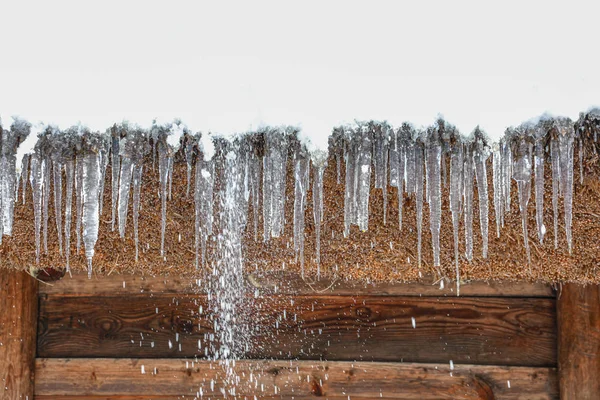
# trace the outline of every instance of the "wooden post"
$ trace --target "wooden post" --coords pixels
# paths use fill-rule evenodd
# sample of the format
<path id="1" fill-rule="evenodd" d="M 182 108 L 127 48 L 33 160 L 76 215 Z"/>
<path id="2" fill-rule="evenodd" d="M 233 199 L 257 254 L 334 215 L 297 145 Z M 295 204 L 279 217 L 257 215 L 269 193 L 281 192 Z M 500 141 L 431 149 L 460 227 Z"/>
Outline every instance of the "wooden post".
<path id="1" fill-rule="evenodd" d="M 8 400 L 16 399 L 33 400 L 37 323 L 38 301 L 38 281 L 25 272 L 11 270 L 3 268 L 0 271 L 0 376 L 2 380 L 0 388 L 0 398 Z"/>
<path id="2" fill-rule="evenodd" d="M 557 302 L 558 336 L 558 355 L 560 398 L 564 400 L 575 400 L 598 399 L 600 395 L 600 287 L 595 285 L 564 284 Z"/>

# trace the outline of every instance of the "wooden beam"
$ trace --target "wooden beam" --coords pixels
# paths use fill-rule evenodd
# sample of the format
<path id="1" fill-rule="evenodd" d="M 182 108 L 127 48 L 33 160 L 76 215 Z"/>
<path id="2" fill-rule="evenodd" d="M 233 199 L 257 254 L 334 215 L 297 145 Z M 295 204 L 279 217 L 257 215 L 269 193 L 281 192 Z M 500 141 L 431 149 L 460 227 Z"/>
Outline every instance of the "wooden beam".
<path id="1" fill-rule="evenodd" d="M 423 364 L 348 362 L 270 361 L 239 360 L 229 372 L 223 364 L 206 361 L 196 362 L 172 359 L 38 359 L 36 363 L 36 399 L 46 399 L 59 396 L 64 399 L 86 396 L 99 396 L 111 398 L 118 396 L 187 396 L 191 398 L 201 393 L 205 398 L 219 396 L 233 388 L 230 382 L 240 379 L 234 390 L 237 396 L 262 396 L 259 398 L 312 398 L 321 396 L 336 399 L 361 398 L 446 399 L 558 399 L 558 392 L 555 369 L 547 368 L 487 366 L 455 364 L 452 370 L 449 364 Z"/>
<path id="2" fill-rule="evenodd" d="M 560 373 L 560 385 L 561 399 L 568 400 L 575 399 L 579 400 L 596 399 L 600 396 L 600 287 L 596 285 L 569 284 L 564 284 L 557 302 L 558 332 L 558 362 Z"/>
<path id="3" fill-rule="evenodd" d="M 441 289 L 439 283 L 433 285 L 431 279 L 419 282 L 373 283 L 354 281 L 323 279 L 319 281 L 307 281 L 296 274 L 286 273 L 271 273 L 267 274 L 246 274 L 247 289 L 252 293 L 257 289 L 265 294 L 312 295 L 316 294 L 339 295 L 385 295 L 420 296 L 455 296 L 454 284 L 445 284 Z M 116 275 L 100 276 L 88 279 L 86 274 L 74 274 L 70 276 L 66 276 L 60 281 L 40 286 L 40 292 L 45 294 L 80 295 L 124 295 L 144 293 L 161 293 L 184 294 L 205 293 L 202 280 L 186 279 L 175 276 Z M 555 297 L 555 292 L 548 284 L 540 283 L 489 281 L 491 282 L 474 281 L 461 284 L 461 297 L 539 297 L 550 298 Z"/>
<path id="4" fill-rule="evenodd" d="M 6 269 L 0 269 L 0 375 L 1 380 L 0 398 L 8 400 L 17 399 L 33 399 L 34 382 L 34 365 L 36 346 L 36 332 L 38 303 L 37 298 L 37 281 L 25 272 Z"/>
<path id="5" fill-rule="evenodd" d="M 259 358 L 293 359 L 365 360 L 444 363 L 453 360 L 458 363 L 535 366 L 556 366 L 556 308 L 554 299 L 494 298 L 366 296 L 267 296 L 248 300 L 246 307 L 237 314 L 255 329 L 248 357 Z M 214 329 L 206 296 L 197 295 L 137 294 L 126 298 L 114 296 L 69 296 L 43 295 L 40 299 L 40 319 L 38 337 L 38 356 L 43 357 L 129 357 L 136 358 L 204 356 Z"/>

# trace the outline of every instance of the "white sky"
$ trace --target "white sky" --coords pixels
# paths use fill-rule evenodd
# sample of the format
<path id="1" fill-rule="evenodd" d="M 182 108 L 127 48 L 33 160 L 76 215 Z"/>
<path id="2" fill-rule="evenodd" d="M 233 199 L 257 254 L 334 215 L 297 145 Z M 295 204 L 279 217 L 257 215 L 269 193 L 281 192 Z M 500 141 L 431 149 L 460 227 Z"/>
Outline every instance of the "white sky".
<path id="1" fill-rule="evenodd" d="M 191 128 L 225 133 L 243 131 L 261 124 L 303 124 L 308 135 L 325 139 L 334 125 L 355 119 L 386 119 L 395 124 L 408 120 L 419 125 L 432 123 L 439 112 L 466 134 L 479 124 L 495 138 L 509 125 L 516 124 L 547 111 L 577 118 L 578 113 L 600 102 L 599 22 L 600 2 L 486 1 L 305 1 L 200 2 L 104 1 L 0 2 L 0 115 L 6 120 L 11 114 L 66 126 L 79 121 L 98 129 L 125 119 L 146 125 L 154 117 L 166 118 L 181 117 Z"/>

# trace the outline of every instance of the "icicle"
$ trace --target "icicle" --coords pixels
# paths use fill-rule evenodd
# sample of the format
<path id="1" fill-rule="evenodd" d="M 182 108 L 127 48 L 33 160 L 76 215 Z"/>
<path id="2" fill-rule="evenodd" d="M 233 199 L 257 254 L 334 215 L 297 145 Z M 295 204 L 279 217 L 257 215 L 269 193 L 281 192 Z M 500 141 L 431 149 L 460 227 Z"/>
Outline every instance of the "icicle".
<path id="1" fill-rule="evenodd" d="M 115 125 L 111 130 L 112 133 L 111 138 L 111 174 L 112 178 L 111 191 L 111 203 L 112 207 L 111 214 L 111 230 L 114 232 L 117 215 L 119 189 L 120 161 L 120 140 L 121 132 Z"/>
<path id="2" fill-rule="evenodd" d="M 554 246 L 556 250 L 558 247 L 558 204 L 560 181 L 560 150 L 557 138 L 552 138 L 550 145 L 551 158 L 552 176 L 552 195 L 553 217 L 554 239 Z"/>
<path id="3" fill-rule="evenodd" d="M 512 150 L 508 142 L 504 141 L 503 144 L 503 155 L 502 157 L 504 170 L 503 175 L 504 180 L 503 187 L 504 191 L 503 196 L 505 203 L 505 211 L 506 213 L 510 212 L 511 202 L 511 194 L 512 172 Z"/>
<path id="4" fill-rule="evenodd" d="M 400 164 L 400 145 L 398 136 L 398 132 L 391 130 L 390 138 L 389 155 L 390 187 L 399 187 L 402 179 L 399 172 Z"/>
<path id="5" fill-rule="evenodd" d="M 406 164 L 405 155 L 405 148 L 404 144 L 398 143 L 398 149 L 397 153 L 398 163 L 398 184 L 397 188 L 398 202 L 398 216 L 399 230 L 402 231 L 403 217 L 404 188 L 405 162 Z"/>
<path id="6" fill-rule="evenodd" d="M 31 156 L 30 161 L 31 173 L 30 178 L 32 189 L 33 198 L 34 218 L 35 241 L 36 249 L 36 264 L 39 264 L 41 249 L 41 235 L 42 213 L 42 199 L 43 183 L 45 178 L 44 176 L 43 159 L 37 154 Z"/>
<path id="7" fill-rule="evenodd" d="M 81 226 L 83 215 L 83 194 L 82 190 L 83 182 L 83 157 L 79 153 L 76 157 L 75 179 L 76 201 L 76 210 L 77 214 L 76 219 L 76 250 L 78 254 L 81 247 Z"/>
<path id="8" fill-rule="evenodd" d="M 106 173 L 107 168 L 110 158 L 109 156 L 111 143 L 109 141 L 105 141 L 103 148 L 100 150 L 101 164 L 100 162 L 101 170 L 100 182 L 99 193 L 99 215 L 101 216 L 103 212 L 104 194 L 105 183 Z"/>
<path id="9" fill-rule="evenodd" d="M 373 164 L 375 175 L 375 189 L 382 189 L 383 201 L 383 224 L 386 225 L 387 215 L 387 205 L 388 201 L 387 194 L 387 177 L 388 155 L 389 147 L 388 147 L 390 127 L 385 124 L 374 127 L 373 146 Z"/>
<path id="10" fill-rule="evenodd" d="M 88 264 L 88 278 L 91 278 L 92 270 L 92 259 L 94 255 L 94 248 L 98 238 L 99 218 L 99 198 L 100 162 L 98 154 L 90 152 L 81 156 L 82 168 L 82 201 L 83 210 L 82 214 L 83 232 L 83 240 L 85 248 L 85 253 Z"/>
<path id="11" fill-rule="evenodd" d="M 133 218 L 134 232 L 135 254 L 135 261 L 138 262 L 139 258 L 139 241 L 138 226 L 140 205 L 142 177 L 143 170 L 143 166 L 141 162 L 134 164 L 132 181 L 133 185 Z"/>
<path id="12" fill-rule="evenodd" d="M 369 214 L 369 202 L 371 178 L 371 163 L 373 147 L 373 133 L 369 126 L 363 125 L 361 128 L 361 136 L 359 145 L 357 151 L 357 160 L 356 171 L 358 174 L 355 182 L 356 192 L 356 223 L 360 230 L 364 232 L 368 230 Z"/>
<path id="13" fill-rule="evenodd" d="M 503 185 L 504 181 L 503 174 L 502 156 L 500 144 L 496 143 L 493 146 L 493 155 L 492 159 L 493 165 L 493 190 L 494 208 L 496 224 L 496 229 L 497 237 L 500 238 L 500 229 L 504 224 L 504 197 L 503 199 L 504 192 Z"/>
<path id="14" fill-rule="evenodd" d="M 26 196 L 28 180 L 30 155 L 24 155 L 22 161 L 21 181 L 22 183 L 22 204 L 25 205 L 26 201 Z"/>
<path id="15" fill-rule="evenodd" d="M 65 161 L 66 192 L 65 205 L 65 224 L 64 229 L 65 241 L 64 239 L 65 247 L 66 269 L 68 273 L 70 270 L 70 240 L 71 232 L 72 210 L 72 200 L 74 180 L 75 168 L 73 159 Z"/>
<path id="16" fill-rule="evenodd" d="M 463 158 L 464 162 L 463 171 L 464 185 L 463 183 L 464 197 L 464 212 L 465 234 L 465 256 L 468 261 L 472 261 L 473 257 L 473 199 L 474 195 L 473 191 L 474 177 L 473 146 L 471 142 L 465 145 Z"/>
<path id="17" fill-rule="evenodd" d="M 451 137 L 450 149 L 450 207 L 452 218 L 453 229 L 454 249 L 456 273 L 457 291 L 457 295 L 459 295 L 460 289 L 459 254 L 459 227 L 462 204 L 463 166 L 463 145 L 458 134 L 454 133 Z"/>
<path id="18" fill-rule="evenodd" d="M 172 199 L 172 191 L 173 171 L 173 156 L 172 156 L 168 158 L 168 200 L 171 201 Z"/>
<path id="19" fill-rule="evenodd" d="M 562 119 L 555 121 L 555 125 L 558 132 L 558 139 L 560 151 L 559 153 L 560 159 L 560 182 L 561 192 L 563 197 L 565 221 L 565 229 L 569 254 L 572 254 L 572 214 L 573 192 L 574 147 L 574 136 L 573 125 L 569 119 Z"/>
<path id="20" fill-rule="evenodd" d="M 54 204 L 56 224 L 58 236 L 59 253 L 62 257 L 63 253 L 62 226 L 62 164 L 58 161 L 52 161 L 53 172 Z"/>
<path id="21" fill-rule="evenodd" d="M 118 212 L 118 223 L 119 233 L 121 238 L 125 238 L 125 230 L 127 217 L 130 188 L 134 166 L 133 161 L 128 157 L 122 156 L 120 165 L 121 169 L 119 180 Z"/>
<path id="22" fill-rule="evenodd" d="M 520 137 L 515 138 L 515 150 L 514 155 L 515 159 L 515 163 L 513 171 L 513 178 L 517 183 L 518 187 L 519 207 L 522 219 L 522 227 L 525 247 L 529 266 L 531 262 L 527 223 L 527 208 L 530 196 L 531 186 L 531 150 L 532 145 L 527 140 L 527 132 L 522 132 Z"/>
<path id="23" fill-rule="evenodd" d="M 263 159 L 263 209 L 264 241 L 267 242 L 270 237 L 278 237 L 282 235 L 284 230 L 285 194 L 287 155 L 287 134 L 281 131 L 278 130 L 265 132 L 265 155 Z"/>
<path id="24" fill-rule="evenodd" d="M 542 245 L 546 230 L 543 220 L 544 200 L 544 150 L 545 130 L 543 127 L 537 126 L 534 132 L 534 170 L 535 186 L 536 208 L 536 224 L 539 241 Z"/>
<path id="25" fill-rule="evenodd" d="M 249 167 L 250 194 L 252 199 L 253 217 L 254 236 L 254 240 L 258 242 L 258 231 L 260 208 L 260 196 L 261 174 L 261 170 L 262 162 L 260 158 L 256 153 L 257 151 L 255 146 L 252 146 L 252 151 L 250 152 Z"/>
<path id="26" fill-rule="evenodd" d="M 579 168 L 580 180 L 580 184 L 583 185 L 584 181 L 584 170 L 583 166 L 584 152 L 583 140 L 583 136 L 580 136 L 578 141 L 579 145 L 578 158 L 579 156 Z"/>
<path id="27" fill-rule="evenodd" d="M 346 171 L 345 172 L 345 184 L 344 207 L 344 237 L 348 238 L 350 231 L 350 225 L 356 222 L 356 191 L 357 161 L 357 146 L 358 134 L 354 134 L 354 130 L 350 128 L 346 128 L 344 132 L 344 155 Z"/>
<path id="28" fill-rule="evenodd" d="M 185 138 L 185 143 L 184 152 L 186 163 L 186 197 L 189 197 L 190 192 L 191 180 L 192 168 L 192 164 L 194 156 L 194 148 L 193 150 L 194 143 L 191 137 L 188 134 Z"/>
<path id="29" fill-rule="evenodd" d="M 489 156 L 489 149 L 482 133 L 478 127 L 475 132 L 475 138 L 473 158 L 477 183 L 479 203 L 480 221 L 480 227 L 482 238 L 482 257 L 487 259 L 488 247 L 489 210 L 488 197 L 488 188 L 486 163 Z"/>
<path id="30" fill-rule="evenodd" d="M 309 159 L 306 153 L 306 149 L 301 148 L 296 151 L 295 158 L 294 174 L 295 180 L 294 201 L 293 230 L 294 248 L 297 262 L 299 257 L 302 277 L 304 275 L 304 245 L 305 239 L 304 234 L 306 201 L 309 182 Z"/>
<path id="31" fill-rule="evenodd" d="M 341 184 L 341 162 L 344 156 L 343 145 L 343 132 L 335 131 L 334 135 L 335 139 L 334 149 L 335 153 L 336 165 L 336 182 L 338 185 Z"/>
<path id="32" fill-rule="evenodd" d="M 327 165 L 327 154 L 322 151 L 316 151 L 312 154 L 313 172 L 313 186 L 312 190 L 313 196 L 313 215 L 315 226 L 315 238 L 316 244 L 315 257 L 315 261 L 317 265 L 317 277 L 320 277 L 321 246 L 320 242 L 321 232 L 321 225 L 323 221 L 323 179 L 324 171 Z"/>
<path id="33" fill-rule="evenodd" d="M 417 246 L 418 268 L 421 269 L 422 255 L 422 227 L 423 205 L 423 197 L 424 193 L 423 189 L 424 157 L 424 150 L 422 142 L 418 142 L 413 145 L 414 153 L 414 179 L 416 199 L 416 218 L 418 242 Z"/>
<path id="34" fill-rule="evenodd" d="M 213 150 L 207 148 L 213 143 L 206 137 L 202 137 L 199 146 L 200 151 L 196 154 L 195 187 L 195 191 L 194 195 L 195 203 L 195 263 L 197 270 L 200 265 L 200 249 L 201 251 L 201 264 L 205 266 L 206 260 L 206 248 L 209 236 L 212 234 L 213 220 L 213 197 L 214 171 Z"/>
<path id="35" fill-rule="evenodd" d="M 44 254 L 48 254 L 48 230 L 49 208 L 50 186 L 50 181 L 51 173 L 50 162 L 49 158 L 45 157 L 42 161 L 43 174 L 44 178 L 42 189 L 42 207 L 43 239 L 43 244 Z"/>
<path id="36" fill-rule="evenodd" d="M 426 143 L 426 149 L 425 154 L 427 170 L 427 185 L 430 213 L 430 229 L 432 237 L 433 259 L 433 263 L 434 267 L 440 267 L 440 239 L 441 217 L 441 153 L 442 151 L 440 137 L 440 132 L 438 127 L 432 127 L 428 129 Z"/>

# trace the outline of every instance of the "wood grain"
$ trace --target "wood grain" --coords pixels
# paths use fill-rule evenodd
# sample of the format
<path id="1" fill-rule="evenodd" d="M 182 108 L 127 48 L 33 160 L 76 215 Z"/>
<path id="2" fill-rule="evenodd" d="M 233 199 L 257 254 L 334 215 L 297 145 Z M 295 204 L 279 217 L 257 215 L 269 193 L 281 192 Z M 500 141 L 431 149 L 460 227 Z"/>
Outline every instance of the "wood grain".
<path id="1" fill-rule="evenodd" d="M 237 317 L 254 329 L 252 345 L 247 357 L 286 359 L 364 360 L 445 363 L 451 360 L 460 363 L 501 365 L 556 366 L 556 312 L 554 299 L 491 298 L 448 298 L 385 296 L 269 296 L 250 299 Z M 126 297 L 41 295 L 37 353 L 41 357 L 129 357 L 136 358 L 204 356 L 213 328 L 209 307 L 203 295 L 153 295 L 149 294 Z"/>
<path id="2" fill-rule="evenodd" d="M 33 398 L 34 365 L 36 345 L 36 325 L 38 304 L 37 299 L 37 281 L 25 272 L 6 269 L 0 269 L 0 376 L 1 380 L 0 398 L 7 400 Z"/>
<path id="3" fill-rule="evenodd" d="M 241 360 L 236 363 L 234 370 L 239 382 L 236 386 L 236 396 L 259 396 L 263 398 L 295 398 L 324 397 L 336 399 L 363 398 L 442 399 L 495 399 L 499 400 L 518 399 L 558 399 L 556 369 L 544 368 L 456 365 L 452 371 L 449 365 L 357 362 L 269 361 Z M 188 396 L 192 398 L 202 391 L 203 396 L 212 398 L 231 388 L 224 366 L 206 361 L 195 362 L 172 359 L 141 360 L 137 359 L 37 359 L 36 399 L 60 398 L 65 399 L 69 396 L 104 396 L 101 398 L 120 398 L 116 396 L 135 396 L 147 398 L 163 398 L 167 396 Z"/>
<path id="4" fill-rule="evenodd" d="M 439 284 L 432 284 L 434 280 L 425 278 L 421 282 L 401 283 L 373 283 L 357 281 L 323 279 L 319 281 L 309 281 L 291 273 L 271 273 L 267 274 L 246 274 L 247 289 L 253 292 L 257 289 L 265 294 L 313 295 L 317 294 L 338 295 L 381 295 L 424 296 L 455 296 L 455 283 L 446 283 L 442 289 Z M 117 275 L 99 276 L 89 280 L 86 274 L 66 275 L 61 281 L 40 286 L 40 293 L 70 295 L 124 295 L 144 293 L 183 294 L 205 293 L 202 280 L 183 279 L 176 276 Z M 543 283 L 509 282 L 489 281 L 491 282 L 473 281 L 461 284 L 461 297 L 555 297 L 555 291 L 548 285 Z"/>
<path id="5" fill-rule="evenodd" d="M 575 399 L 579 400 L 598 399 L 600 395 L 600 287 L 596 285 L 583 286 L 576 284 L 564 284 L 562 291 L 557 303 L 558 333 L 558 359 L 560 374 L 560 387 L 561 399 L 570 400 Z"/>

